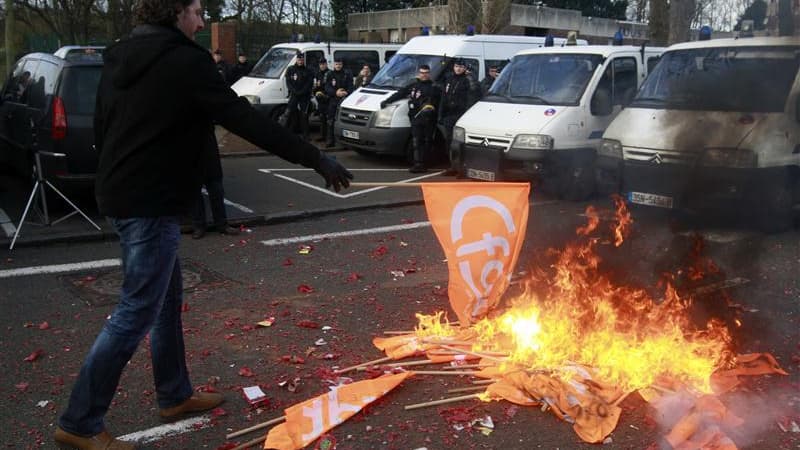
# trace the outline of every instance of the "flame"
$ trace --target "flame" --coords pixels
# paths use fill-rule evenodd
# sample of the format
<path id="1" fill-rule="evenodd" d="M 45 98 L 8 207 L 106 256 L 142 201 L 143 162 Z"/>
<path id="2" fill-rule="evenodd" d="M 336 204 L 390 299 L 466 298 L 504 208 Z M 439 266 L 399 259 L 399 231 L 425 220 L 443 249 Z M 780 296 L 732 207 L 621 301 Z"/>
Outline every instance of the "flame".
<path id="1" fill-rule="evenodd" d="M 426 315 L 418 313 L 416 315 L 418 322 L 418 324 L 414 331 L 416 336 L 420 338 L 433 337 L 451 337 L 456 336 L 457 328 L 452 326 L 446 317 L 444 311 L 440 311 L 430 315 Z"/>
<path id="2" fill-rule="evenodd" d="M 596 229 L 599 222 L 597 211 L 590 207 L 586 211 L 588 224 L 578 229 L 578 234 L 587 237 L 584 242 L 576 242 L 559 251 L 550 251 L 556 260 L 549 270 L 537 270 L 527 285 L 524 294 L 512 299 L 510 308 L 498 316 L 483 319 L 472 326 L 477 336 L 473 351 L 499 351 L 508 354 L 507 362 L 500 370 L 550 371 L 556 375 L 567 376 L 565 368 L 576 364 L 592 368 L 601 380 L 614 384 L 628 392 L 647 387 L 664 378 L 701 392 L 711 392 L 710 377 L 713 372 L 731 361 L 730 334 L 722 322 L 713 320 L 698 328 L 689 319 L 690 298 L 681 296 L 669 282 L 665 283 L 662 300 L 653 299 L 644 289 L 618 285 L 600 271 L 601 259 L 594 249 L 600 240 L 587 235 Z M 632 221 L 621 198 L 615 198 L 616 222 L 612 229 L 615 236 L 614 246 L 620 245 Z M 437 324 L 420 322 L 420 327 L 432 330 Z"/>

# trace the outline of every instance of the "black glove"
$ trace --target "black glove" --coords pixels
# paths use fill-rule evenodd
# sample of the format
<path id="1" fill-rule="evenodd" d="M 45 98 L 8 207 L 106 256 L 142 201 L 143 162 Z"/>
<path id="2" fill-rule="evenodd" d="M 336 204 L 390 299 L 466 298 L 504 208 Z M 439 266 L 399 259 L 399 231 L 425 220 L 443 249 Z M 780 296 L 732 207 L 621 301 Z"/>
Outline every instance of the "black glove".
<path id="1" fill-rule="evenodd" d="M 381 101 L 380 106 L 381 109 L 383 109 L 387 107 L 389 103 L 385 100 L 383 101 Z"/>
<path id="2" fill-rule="evenodd" d="M 326 188 L 333 186 L 333 189 L 338 193 L 342 187 L 346 188 L 349 187 L 350 181 L 353 177 L 352 173 L 333 158 L 322 152 L 318 165 L 314 170 L 318 173 L 326 180 Z"/>

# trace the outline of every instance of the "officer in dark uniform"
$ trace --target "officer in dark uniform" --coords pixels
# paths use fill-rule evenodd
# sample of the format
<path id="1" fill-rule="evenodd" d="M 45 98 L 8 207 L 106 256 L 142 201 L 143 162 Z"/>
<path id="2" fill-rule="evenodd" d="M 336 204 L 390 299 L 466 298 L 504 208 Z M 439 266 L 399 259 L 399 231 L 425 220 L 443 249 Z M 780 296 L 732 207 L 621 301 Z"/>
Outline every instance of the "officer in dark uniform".
<path id="1" fill-rule="evenodd" d="M 499 66 L 495 65 L 489 66 L 489 72 L 487 76 L 481 81 L 481 95 L 482 97 L 486 96 L 491 87 L 499 75 Z"/>
<path id="2" fill-rule="evenodd" d="M 295 65 L 289 67 L 286 72 L 286 80 L 289 93 L 289 99 L 286 110 L 280 121 L 282 125 L 286 126 L 289 122 L 291 115 L 296 113 L 299 121 L 300 129 L 304 139 L 308 141 L 308 110 L 310 102 L 314 75 L 305 65 L 304 53 L 298 51 L 296 55 L 296 60 Z"/>
<path id="3" fill-rule="evenodd" d="M 343 61 L 335 59 L 333 69 L 328 75 L 325 85 L 325 92 L 329 99 L 328 112 L 328 141 L 325 147 L 330 148 L 335 146 L 334 129 L 334 123 L 339 106 L 343 100 L 353 89 L 353 77 L 351 73 L 343 68 Z"/>
<path id="4" fill-rule="evenodd" d="M 403 98 L 408 98 L 409 115 L 412 131 L 413 155 L 413 166 L 408 170 L 413 173 L 422 173 L 427 172 L 426 159 L 430 154 L 438 111 L 439 102 L 441 98 L 441 89 L 431 81 L 429 65 L 420 65 L 417 80 L 393 94 L 381 103 L 382 109 L 396 100 Z"/>
<path id="5" fill-rule="evenodd" d="M 319 69 L 314 77 L 313 94 L 315 96 L 317 103 L 317 110 L 319 115 L 321 126 L 321 135 L 318 141 L 323 141 L 327 138 L 328 130 L 328 118 L 329 98 L 325 92 L 325 84 L 328 76 L 331 71 L 328 67 L 326 58 L 322 58 L 318 61 L 319 65 Z"/>
<path id="6" fill-rule="evenodd" d="M 439 124 L 443 130 L 450 156 L 450 167 L 443 175 L 460 175 L 463 170 L 460 151 L 452 147 L 452 141 L 453 129 L 457 121 L 475 101 L 474 94 L 474 84 L 466 73 L 466 68 L 464 60 L 459 58 L 454 61 L 453 72 L 445 81 L 440 106 L 440 115 Z"/>

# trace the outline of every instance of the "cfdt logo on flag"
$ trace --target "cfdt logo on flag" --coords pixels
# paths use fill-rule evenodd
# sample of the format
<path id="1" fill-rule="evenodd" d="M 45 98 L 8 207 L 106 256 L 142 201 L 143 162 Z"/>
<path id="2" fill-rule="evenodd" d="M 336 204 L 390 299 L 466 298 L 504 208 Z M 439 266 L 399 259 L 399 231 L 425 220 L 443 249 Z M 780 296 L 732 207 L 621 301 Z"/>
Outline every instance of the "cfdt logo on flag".
<path id="1" fill-rule="evenodd" d="M 449 278 L 448 293 L 451 305 L 462 324 L 467 324 L 484 316 L 497 305 L 501 296 L 509 284 L 525 234 L 529 208 L 528 200 L 529 188 L 528 183 L 424 183 L 422 187 L 427 212 L 437 237 L 448 259 Z"/>

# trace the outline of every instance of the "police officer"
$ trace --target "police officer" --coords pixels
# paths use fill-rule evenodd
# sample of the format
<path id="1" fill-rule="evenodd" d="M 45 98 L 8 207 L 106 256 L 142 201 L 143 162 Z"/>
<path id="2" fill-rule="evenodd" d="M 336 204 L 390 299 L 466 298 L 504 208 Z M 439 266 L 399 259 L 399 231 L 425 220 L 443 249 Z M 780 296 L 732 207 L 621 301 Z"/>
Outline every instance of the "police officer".
<path id="1" fill-rule="evenodd" d="M 353 89 L 353 77 L 351 73 L 343 68 L 343 61 L 335 58 L 333 70 L 328 75 L 325 85 L 325 94 L 329 97 L 328 114 L 328 141 L 325 147 L 330 148 L 335 146 L 334 129 L 334 123 L 339 106 L 342 101 Z"/>
<path id="2" fill-rule="evenodd" d="M 408 113 L 412 128 L 413 158 L 413 166 L 408 170 L 413 173 L 421 173 L 428 172 L 425 163 L 430 153 L 441 94 L 441 89 L 431 81 L 429 65 L 420 65 L 417 80 L 393 94 L 381 103 L 382 109 L 392 102 L 402 98 L 408 98 Z"/>
<path id="3" fill-rule="evenodd" d="M 289 100 L 283 116 L 280 121 L 282 125 L 286 126 L 289 122 L 290 115 L 297 113 L 301 132 L 305 140 L 308 140 L 308 110 L 310 102 L 314 75 L 305 65 L 304 53 L 297 51 L 295 65 L 288 67 L 286 74 L 286 80 L 289 93 Z"/>
<path id="4" fill-rule="evenodd" d="M 495 65 L 490 66 L 488 75 L 481 81 L 481 93 L 482 97 L 487 95 L 488 92 L 499 74 L 499 66 Z"/>
<path id="5" fill-rule="evenodd" d="M 317 102 L 317 110 L 319 115 L 321 126 L 321 135 L 318 141 L 323 141 L 327 138 L 328 128 L 328 116 L 329 98 L 325 92 L 325 84 L 328 76 L 331 71 L 328 67 L 327 61 L 325 58 L 321 58 L 318 63 L 319 65 L 319 69 L 314 77 L 313 93 Z"/>
<path id="6" fill-rule="evenodd" d="M 454 61 L 453 72 L 445 81 L 445 85 L 442 93 L 441 112 L 439 123 L 443 130 L 450 156 L 450 167 L 443 175 L 460 175 L 462 171 L 462 164 L 460 150 L 452 148 L 452 139 L 453 129 L 457 121 L 475 101 L 474 94 L 474 84 L 466 73 L 466 68 L 464 60 L 459 58 Z"/>

